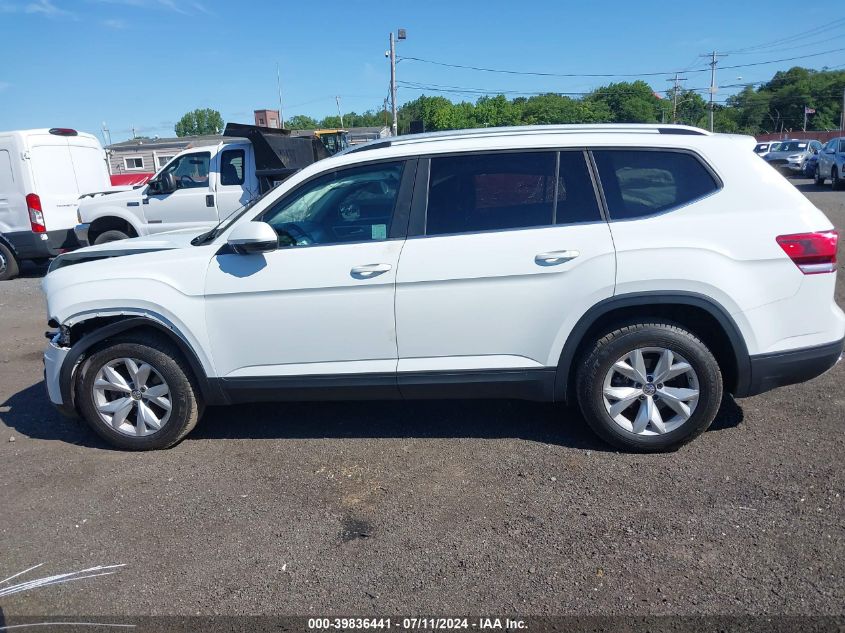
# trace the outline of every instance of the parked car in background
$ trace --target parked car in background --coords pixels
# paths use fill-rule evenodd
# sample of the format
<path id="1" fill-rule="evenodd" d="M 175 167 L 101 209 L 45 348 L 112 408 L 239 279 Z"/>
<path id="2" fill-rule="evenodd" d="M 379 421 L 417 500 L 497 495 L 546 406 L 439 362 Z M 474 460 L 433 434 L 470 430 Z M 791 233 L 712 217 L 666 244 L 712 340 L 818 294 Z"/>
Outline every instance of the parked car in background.
<path id="1" fill-rule="evenodd" d="M 229 124 L 224 134 L 230 138 L 217 144 L 190 148 L 176 155 L 144 184 L 119 192 L 103 192 L 84 196 L 80 202 L 76 235 L 82 245 L 97 244 L 178 229 L 195 229 L 200 231 L 213 226 L 301 168 L 329 155 L 318 137 L 292 137 L 284 130 Z"/>
<path id="2" fill-rule="evenodd" d="M 840 190 L 845 182 L 845 137 L 839 137 L 831 140 L 826 144 L 818 156 L 818 164 L 814 180 L 817 185 L 822 185 L 829 177 L 833 190 Z"/>
<path id="3" fill-rule="evenodd" d="M 263 400 L 507 398 L 578 403 L 589 425 L 610 444 L 633 451 L 670 451 L 700 434 L 714 421 L 725 391 L 740 398 L 812 378 L 832 367 L 842 354 L 845 316 L 834 301 L 837 235 L 830 221 L 798 191 L 752 155 L 753 139 L 681 126 L 639 125 L 579 125 L 478 129 L 383 139 L 310 165 L 247 208 L 210 231 L 190 229 L 90 247 L 57 257 L 43 282 L 52 336 L 44 357 L 48 398 L 67 413 L 79 412 L 97 433 L 118 447 L 136 450 L 170 447 L 194 428 L 205 406 Z"/>
<path id="4" fill-rule="evenodd" d="M 790 139 L 779 144 L 776 150 L 767 152 L 763 157 L 769 164 L 778 169 L 785 174 L 801 174 L 803 171 L 804 163 L 809 156 L 817 154 L 822 148 L 822 144 L 816 140 L 800 140 Z"/>
<path id="5" fill-rule="evenodd" d="M 78 198 L 83 193 L 106 190 L 111 186 L 105 152 L 96 137 L 67 128 L 53 128 L 0 132 L 0 281 L 17 276 L 21 260 L 43 261 L 78 245 L 73 229 L 77 219 Z"/>
<path id="6" fill-rule="evenodd" d="M 818 153 L 816 153 L 807 158 L 804 164 L 803 172 L 803 176 L 807 178 L 815 178 L 816 171 L 818 162 Z"/>
<path id="7" fill-rule="evenodd" d="M 771 151 L 775 151 L 780 142 L 774 141 L 766 141 L 758 143 L 757 144 L 754 149 L 754 152 L 759 155 L 763 155 Z"/>

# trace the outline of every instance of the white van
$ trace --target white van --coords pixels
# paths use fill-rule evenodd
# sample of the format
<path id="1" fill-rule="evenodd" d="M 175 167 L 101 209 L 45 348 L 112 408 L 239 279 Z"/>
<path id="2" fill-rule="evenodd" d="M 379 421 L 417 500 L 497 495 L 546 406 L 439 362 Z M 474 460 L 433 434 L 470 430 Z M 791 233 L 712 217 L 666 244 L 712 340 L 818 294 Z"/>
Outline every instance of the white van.
<path id="1" fill-rule="evenodd" d="M 11 279 L 18 274 L 20 260 L 42 261 L 78 246 L 73 228 L 77 222 L 78 198 L 82 194 L 111 188 L 105 152 L 96 137 L 67 128 L 52 128 L 0 132 L 0 280 Z"/>

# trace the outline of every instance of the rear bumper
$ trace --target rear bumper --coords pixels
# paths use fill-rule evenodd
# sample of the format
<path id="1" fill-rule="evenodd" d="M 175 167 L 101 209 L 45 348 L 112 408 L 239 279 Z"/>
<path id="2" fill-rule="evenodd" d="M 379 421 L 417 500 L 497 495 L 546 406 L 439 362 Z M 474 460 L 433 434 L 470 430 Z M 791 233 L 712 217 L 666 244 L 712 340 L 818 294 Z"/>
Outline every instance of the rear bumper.
<path id="1" fill-rule="evenodd" d="M 31 231 L 22 231 L 2 234 L 11 245 L 19 259 L 37 259 L 53 257 L 65 252 L 79 247 L 79 243 L 72 229 L 64 229 L 42 233 L 35 233 Z"/>
<path id="2" fill-rule="evenodd" d="M 808 381 L 828 371 L 842 358 L 845 338 L 832 343 L 794 350 L 751 356 L 750 361 L 751 378 L 747 387 L 743 392 L 734 394 L 738 397 L 753 396 L 778 387 Z"/>

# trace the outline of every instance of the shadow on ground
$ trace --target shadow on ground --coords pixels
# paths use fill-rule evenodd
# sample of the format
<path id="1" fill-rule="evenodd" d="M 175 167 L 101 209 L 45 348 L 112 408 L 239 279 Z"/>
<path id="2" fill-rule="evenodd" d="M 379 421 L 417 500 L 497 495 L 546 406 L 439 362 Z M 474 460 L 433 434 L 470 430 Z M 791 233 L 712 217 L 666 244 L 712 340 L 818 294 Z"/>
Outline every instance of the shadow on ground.
<path id="1" fill-rule="evenodd" d="M 428 400 L 424 401 L 393 401 L 266 403 L 209 408 L 189 439 L 410 438 L 447 438 L 451 437 L 500 438 L 515 438 L 582 449 L 613 450 L 592 434 L 577 409 L 560 405 L 509 400 Z M 96 448 L 109 448 L 83 422 L 65 418 L 53 409 L 46 397 L 45 386 L 42 382 L 16 393 L 0 406 L 0 420 L 22 435 L 36 439 L 55 440 Z M 709 430 L 716 431 L 738 426 L 743 418 L 743 411 L 730 396 L 723 400 L 719 415 Z"/>

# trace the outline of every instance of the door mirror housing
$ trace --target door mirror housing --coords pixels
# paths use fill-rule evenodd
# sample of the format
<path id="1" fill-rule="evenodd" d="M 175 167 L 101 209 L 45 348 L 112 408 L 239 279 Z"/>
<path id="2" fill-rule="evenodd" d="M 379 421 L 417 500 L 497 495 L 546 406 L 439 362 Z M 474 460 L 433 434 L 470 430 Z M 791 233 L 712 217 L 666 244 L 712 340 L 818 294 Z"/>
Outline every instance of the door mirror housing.
<path id="1" fill-rule="evenodd" d="M 272 252 L 278 248 L 278 236 L 275 230 L 266 222 L 256 221 L 252 222 L 244 222 L 233 229 L 228 238 L 227 243 L 236 253 L 245 255 Z"/>

